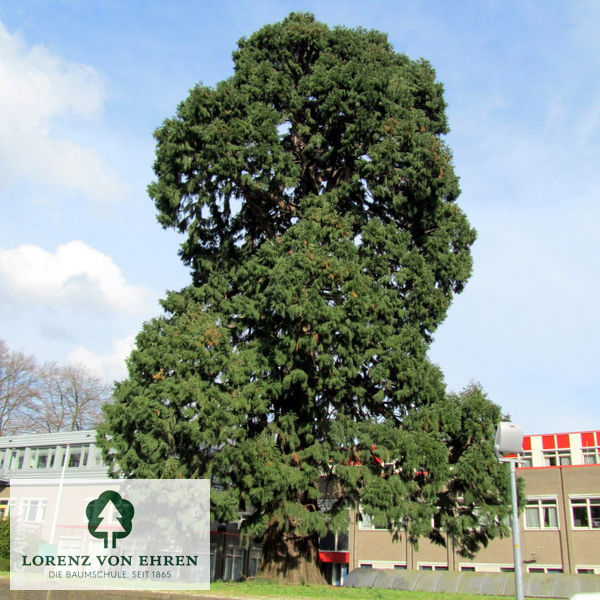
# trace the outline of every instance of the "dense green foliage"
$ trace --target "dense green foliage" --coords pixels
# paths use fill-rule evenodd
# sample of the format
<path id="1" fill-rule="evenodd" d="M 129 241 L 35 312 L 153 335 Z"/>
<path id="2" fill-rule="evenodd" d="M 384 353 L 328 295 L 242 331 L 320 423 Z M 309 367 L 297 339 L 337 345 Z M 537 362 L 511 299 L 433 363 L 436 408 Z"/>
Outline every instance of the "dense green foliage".
<path id="1" fill-rule="evenodd" d="M 284 22 L 265 27 L 238 45 L 234 75 L 212 89 L 199 84 L 157 132 L 156 180 L 149 188 L 162 224 L 186 234 L 180 256 L 192 268 L 193 285 L 164 299 L 165 315 L 146 323 L 129 360 L 129 378 L 118 385 L 99 437 L 107 455 L 129 477 L 209 477 L 214 481 L 213 516 L 219 519 L 237 518 L 239 507 L 253 510 L 246 523 L 256 532 L 280 533 L 287 542 L 308 539 L 345 526 L 348 510 L 359 506 L 395 531 L 442 541 L 442 526 L 468 554 L 505 529 L 500 523 L 506 513 L 507 481 L 493 454 L 492 440 L 500 412 L 476 387 L 448 398 L 441 372 L 426 356 L 433 332 L 444 318 L 454 294 L 461 291 L 471 271 L 470 247 L 476 235 L 455 201 L 460 189 L 442 136 L 447 130 L 443 92 L 430 65 L 394 52 L 383 33 L 327 27 L 305 14 L 291 14 Z"/>
<path id="2" fill-rule="evenodd" d="M 0 520 L 0 559 L 10 559 L 10 520 L 7 518 Z"/>

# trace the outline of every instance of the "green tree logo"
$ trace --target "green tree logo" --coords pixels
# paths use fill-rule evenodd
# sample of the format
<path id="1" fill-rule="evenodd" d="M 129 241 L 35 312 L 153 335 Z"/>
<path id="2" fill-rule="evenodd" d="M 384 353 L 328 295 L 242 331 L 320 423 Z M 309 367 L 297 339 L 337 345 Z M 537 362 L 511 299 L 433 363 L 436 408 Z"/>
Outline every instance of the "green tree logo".
<path id="1" fill-rule="evenodd" d="M 134 508 L 131 502 L 122 498 L 117 491 L 107 490 L 101 494 L 98 498 L 89 502 L 86 508 L 86 514 L 88 521 L 88 530 L 92 536 L 100 539 L 104 539 L 104 548 L 108 548 L 109 534 L 112 534 L 112 548 L 116 548 L 116 539 L 128 537 L 132 529 L 132 521 L 134 514 Z"/>

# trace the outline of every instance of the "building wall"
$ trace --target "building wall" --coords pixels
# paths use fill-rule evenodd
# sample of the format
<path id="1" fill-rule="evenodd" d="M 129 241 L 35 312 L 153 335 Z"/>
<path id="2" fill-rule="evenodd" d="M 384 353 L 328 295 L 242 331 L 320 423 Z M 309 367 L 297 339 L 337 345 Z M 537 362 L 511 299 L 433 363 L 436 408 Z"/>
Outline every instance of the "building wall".
<path id="1" fill-rule="evenodd" d="M 100 478 L 108 476 L 107 468 L 104 464 L 100 450 L 95 444 L 96 434 L 95 430 L 40 434 L 31 434 L 0 437 L 0 480 L 7 482 L 12 478 L 40 479 L 61 476 L 68 478 L 77 477 Z"/>
<path id="2" fill-rule="evenodd" d="M 102 478 L 108 476 L 108 471 L 102 460 L 100 451 L 95 444 L 96 432 L 92 430 L 43 434 L 31 434 L 0 437 L 0 518 L 4 518 L 7 514 L 10 496 L 9 479 L 38 479 L 63 477 L 68 478 Z"/>
<path id="3" fill-rule="evenodd" d="M 520 517 L 521 549 L 525 572 L 595 573 L 600 576 L 600 463 L 600 431 L 525 436 L 523 456 L 531 466 L 518 469 L 518 476 L 523 479 L 528 503 Z M 419 570 L 472 570 L 488 572 L 513 570 L 513 550 L 511 538 L 495 539 L 472 559 L 465 559 L 457 554 L 450 539 L 445 548 L 420 539 L 418 549 L 412 548 L 401 534 L 396 542 L 390 533 L 384 530 L 366 529 L 364 523 L 353 517 L 350 526 L 350 568 L 403 568 Z M 587 511 L 587 527 L 575 522 L 573 502 L 578 502 L 580 516 Z"/>

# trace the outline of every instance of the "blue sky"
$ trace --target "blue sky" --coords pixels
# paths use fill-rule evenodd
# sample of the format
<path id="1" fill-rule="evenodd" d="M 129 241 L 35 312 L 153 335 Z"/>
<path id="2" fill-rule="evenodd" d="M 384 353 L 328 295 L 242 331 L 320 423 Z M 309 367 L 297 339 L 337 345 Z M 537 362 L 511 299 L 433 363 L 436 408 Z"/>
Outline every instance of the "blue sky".
<path id="1" fill-rule="evenodd" d="M 177 257 L 178 235 L 159 226 L 145 188 L 152 179 L 153 132 L 199 80 L 209 86 L 231 75 L 231 53 L 238 39 L 297 10 L 309 11 L 328 24 L 384 30 L 397 51 L 430 60 L 445 87 L 451 129 L 448 138 L 463 191 L 459 202 L 480 234 L 474 249 L 475 272 L 464 293 L 457 297 L 431 348 L 431 358 L 443 368 L 449 388 L 457 391 L 472 381 L 480 381 L 489 396 L 530 433 L 600 429 L 599 323 L 600 221 L 600 151 L 600 3 L 591 0 L 375 2 L 159 1 L 24 0 L 0 3 L 0 336 L 11 348 L 35 355 L 40 361 L 83 362 L 109 381 L 125 376 L 124 360 L 143 321 L 159 314 L 158 298 L 189 283 L 189 274 Z"/>

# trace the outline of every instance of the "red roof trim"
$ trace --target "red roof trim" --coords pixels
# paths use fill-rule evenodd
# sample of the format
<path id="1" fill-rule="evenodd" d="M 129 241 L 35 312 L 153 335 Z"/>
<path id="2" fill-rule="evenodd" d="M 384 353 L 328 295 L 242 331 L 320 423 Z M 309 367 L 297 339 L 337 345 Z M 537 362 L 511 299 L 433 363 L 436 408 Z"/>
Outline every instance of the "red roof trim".
<path id="1" fill-rule="evenodd" d="M 550 433 L 540 433 L 528 434 L 529 437 L 541 437 L 545 435 L 549 435 L 570 434 L 586 433 L 590 432 L 590 430 L 580 431 L 582 430 L 578 431 L 571 431 L 563 432 L 565 431 Z M 600 431 L 598 431 L 592 430 L 591 433 L 599 433 L 600 435 Z"/>
<path id="2" fill-rule="evenodd" d="M 537 466 L 527 467 L 517 466 L 517 470 L 531 470 L 554 469 L 579 468 L 589 468 L 600 467 L 600 464 L 578 464 L 576 465 L 567 465 L 545 466 Z"/>

